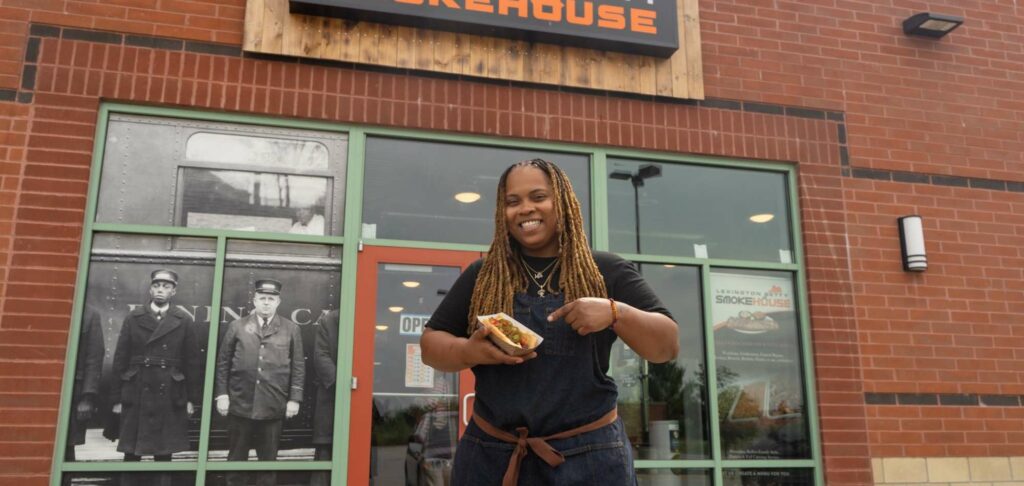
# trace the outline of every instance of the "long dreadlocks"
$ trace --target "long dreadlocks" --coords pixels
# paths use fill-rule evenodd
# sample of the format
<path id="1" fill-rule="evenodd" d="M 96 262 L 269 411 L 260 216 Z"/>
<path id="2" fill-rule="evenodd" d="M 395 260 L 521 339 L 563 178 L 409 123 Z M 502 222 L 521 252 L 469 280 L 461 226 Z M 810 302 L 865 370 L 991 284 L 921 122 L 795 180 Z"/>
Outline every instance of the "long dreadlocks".
<path id="1" fill-rule="evenodd" d="M 551 184 L 554 198 L 561 269 L 559 279 L 559 287 L 567 303 L 582 297 L 607 297 L 607 290 L 591 253 L 583 226 L 583 221 L 579 202 L 568 178 L 557 165 L 542 159 L 533 159 L 515 163 L 503 172 L 498 183 L 495 216 L 495 232 L 489 252 L 485 258 L 475 284 L 469 310 L 469 333 L 474 332 L 476 316 L 503 312 L 512 315 L 514 293 L 526 292 L 528 284 L 525 271 L 518 263 L 521 249 L 509 232 L 505 217 L 506 184 L 509 173 L 516 168 L 533 167 L 543 170 Z"/>

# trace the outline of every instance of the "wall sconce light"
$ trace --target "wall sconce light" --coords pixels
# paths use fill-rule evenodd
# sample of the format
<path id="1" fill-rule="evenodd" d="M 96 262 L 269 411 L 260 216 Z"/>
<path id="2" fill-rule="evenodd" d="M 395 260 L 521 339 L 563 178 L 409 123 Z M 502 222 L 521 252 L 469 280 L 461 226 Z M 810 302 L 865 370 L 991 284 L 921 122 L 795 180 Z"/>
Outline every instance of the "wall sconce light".
<path id="1" fill-rule="evenodd" d="M 922 220 L 921 216 L 917 215 L 912 215 L 898 218 L 899 233 L 903 266 L 904 271 L 922 272 L 927 269 L 927 262 Z"/>
<path id="2" fill-rule="evenodd" d="M 924 12 L 913 15 L 903 21 L 903 30 L 905 34 L 922 36 L 936 38 L 941 38 L 961 25 L 965 20 L 961 17 Z"/>

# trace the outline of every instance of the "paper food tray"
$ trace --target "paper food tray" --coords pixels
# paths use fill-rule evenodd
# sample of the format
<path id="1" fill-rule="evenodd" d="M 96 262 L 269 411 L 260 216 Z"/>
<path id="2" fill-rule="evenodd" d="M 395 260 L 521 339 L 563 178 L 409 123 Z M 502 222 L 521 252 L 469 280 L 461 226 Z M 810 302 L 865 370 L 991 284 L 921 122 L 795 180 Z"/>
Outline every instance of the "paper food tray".
<path id="1" fill-rule="evenodd" d="M 543 340 L 542 337 L 521 323 L 504 313 L 498 313 L 496 314 L 477 316 L 478 326 L 484 326 L 490 318 L 500 318 L 506 320 L 518 328 L 522 333 L 531 335 L 536 338 L 536 344 L 533 348 L 525 349 L 511 344 L 501 339 L 492 332 L 488 336 L 495 344 L 507 354 L 514 356 L 522 356 L 530 353 L 539 347 Z"/>

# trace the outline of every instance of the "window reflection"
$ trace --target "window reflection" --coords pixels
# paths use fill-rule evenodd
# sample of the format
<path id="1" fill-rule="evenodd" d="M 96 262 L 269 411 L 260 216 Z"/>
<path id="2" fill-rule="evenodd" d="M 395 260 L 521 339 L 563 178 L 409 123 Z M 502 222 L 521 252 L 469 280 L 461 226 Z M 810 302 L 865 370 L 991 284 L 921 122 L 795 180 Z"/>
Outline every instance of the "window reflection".
<path id="1" fill-rule="evenodd" d="M 239 475 L 244 479 L 244 485 L 267 486 L 328 486 L 330 473 L 326 471 L 288 471 L 260 472 L 246 472 L 236 473 L 219 471 L 207 473 L 205 484 L 211 486 L 228 486 L 232 483 L 228 478 L 234 474 Z"/>
<path id="2" fill-rule="evenodd" d="M 609 158 L 608 163 L 608 194 L 610 250 L 619 252 L 667 255 L 703 258 L 736 259 L 792 263 L 786 177 L 784 173 L 629 160 Z"/>
<path id="3" fill-rule="evenodd" d="M 378 269 L 378 286 L 374 340 L 374 383 L 370 473 L 373 484 L 448 485 L 459 431 L 458 374 L 437 371 L 423 364 L 420 353 L 419 340 L 425 323 L 460 273 L 459 268 L 415 265 L 379 264 Z"/>
<path id="4" fill-rule="evenodd" d="M 610 370 L 617 383 L 619 392 L 619 410 L 624 419 L 628 435 L 637 452 L 637 459 L 648 460 L 703 459 L 710 457 L 709 426 L 706 413 L 706 391 L 704 373 L 703 320 L 699 268 L 653 264 L 643 264 L 638 266 L 645 278 L 679 323 L 680 352 L 676 360 L 663 364 L 646 363 L 618 339 L 613 347 Z"/>
<path id="5" fill-rule="evenodd" d="M 191 472 L 126 472 L 122 473 L 65 473 L 62 478 L 62 484 L 66 486 L 129 486 L 133 485 L 146 486 L 193 486 L 195 482 L 195 473 Z"/>
<path id="6" fill-rule="evenodd" d="M 637 482 L 638 486 L 710 486 L 713 484 L 710 472 L 706 470 L 692 469 L 678 469 L 657 468 L 653 469 L 637 469 Z"/>
<path id="7" fill-rule="evenodd" d="M 589 159 L 586 155 L 410 140 L 369 137 L 366 144 L 366 172 L 364 194 L 363 237 L 461 243 L 489 244 L 493 235 L 495 196 L 500 173 L 513 163 L 538 157 L 555 162 L 566 172 L 580 201 L 585 225 L 589 232 L 590 189 L 589 174 Z"/>
<path id="8" fill-rule="evenodd" d="M 326 170 L 328 166 L 328 150 L 324 144 L 312 141 L 294 140 L 216 133 L 200 132 L 189 137 L 186 147 L 186 159 L 191 161 L 210 162 L 278 167 L 288 160 L 292 168 L 302 170 Z"/>

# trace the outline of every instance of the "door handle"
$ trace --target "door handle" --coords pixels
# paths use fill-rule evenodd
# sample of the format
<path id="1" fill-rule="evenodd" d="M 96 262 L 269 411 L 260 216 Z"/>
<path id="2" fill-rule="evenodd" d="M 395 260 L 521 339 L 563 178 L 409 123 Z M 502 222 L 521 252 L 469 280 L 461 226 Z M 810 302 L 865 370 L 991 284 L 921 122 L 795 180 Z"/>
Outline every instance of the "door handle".
<path id="1" fill-rule="evenodd" d="M 468 401 L 470 397 L 475 397 L 475 392 L 469 393 L 463 396 L 461 411 L 463 424 L 468 427 L 468 413 L 467 415 L 468 407 Z"/>

